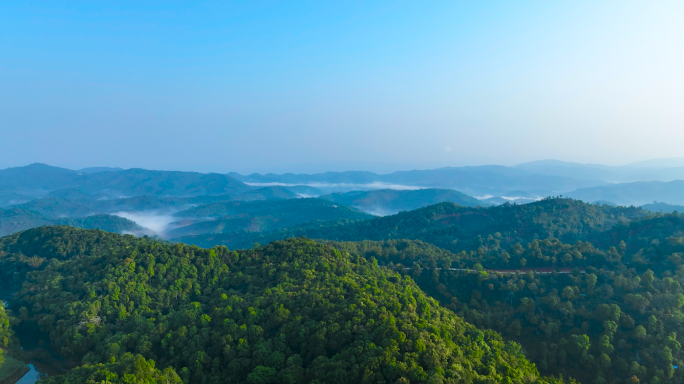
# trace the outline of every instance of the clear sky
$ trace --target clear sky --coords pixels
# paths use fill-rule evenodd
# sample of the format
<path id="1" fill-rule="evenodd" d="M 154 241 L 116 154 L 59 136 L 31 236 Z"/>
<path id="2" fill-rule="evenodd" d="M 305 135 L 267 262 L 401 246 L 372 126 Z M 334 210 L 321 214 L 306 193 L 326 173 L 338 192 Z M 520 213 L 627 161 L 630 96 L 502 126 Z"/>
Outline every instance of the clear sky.
<path id="1" fill-rule="evenodd" d="M 684 156 L 684 1 L 276 1 L 164 2 L 63 0 L 47 2 L 0 1 L 0 168 L 38 162 L 68 167 L 110 166 L 209 171 L 311 171 L 350 169 L 383 171 L 451 165 L 510 164 L 549 158 L 571 161 L 619 164 L 652 158 Z"/>

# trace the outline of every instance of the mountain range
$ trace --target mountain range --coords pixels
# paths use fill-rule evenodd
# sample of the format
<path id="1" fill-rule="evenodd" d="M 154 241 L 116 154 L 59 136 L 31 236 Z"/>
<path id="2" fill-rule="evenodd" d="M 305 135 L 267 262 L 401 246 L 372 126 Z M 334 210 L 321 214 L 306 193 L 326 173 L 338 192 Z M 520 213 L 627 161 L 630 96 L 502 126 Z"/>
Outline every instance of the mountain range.
<path id="1" fill-rule="evenodd" d="M 683 181 L 644 181 L 621 183 L 536 173 L 514 167 L 470 167 L 399 173 L 378 182 L 371 173 L 327 173 L 325 181 L 306 181 L 317 175 L 297 175 L 288 183 L 281 181 L 252 182 L 228 175 L 101 168 L 73 171 L 41 165 L 23 168 L 0 171 L 0 193 L 6 204 L 0 215 L 0 243 L 0 296 L 7 304 L 0 307 L 0 381 L 9 376 L 2 357 L 5 350 L 16 359 L 60 367 L 43 382 L 50 384 L 94 382 L 206 383 L 230 381 L 244 383 L 508 383 L 677 384 L 682 382 L 684 315 L 684 216 L 674 204 Z M 447 187 L 431 187 L 440 183 L 507 192 L 478 198 Z M 571 185 L 575 190 L 556 190 L 552 185 Z M 648 197 L 648 205 L 632 206 Z M 649 163 L 632 167 L 654 167 Z"/>
<path id="2" fill-rule="evenodd" d="M 301 174 L 251 174 L 245 176 L 230 172 L 229 175 L 250 185 L 308 185 L 326 191 L 342 191 L 380 189 L 398 189 L 443 188 L 453 189 L 472 196 L 503 195 L 514 190 L 543 190 L 553 192 L 571 191 L 580 188 L 608 184 L 600 180 L 575 179 L 570 177 L 539 174 L 516 168 L 491 165 L 493 166 L 463 167 L 449 167 L 431 170 L 402 171 L 384 175 L 367 172 L 330 172 L 309 175 Z"/>
<path id="3" fill-rule="evenodd" d="M 36 359 L 47 365 L 74 362 L 44 380 L 48 384 L 95 382 L 202 383 L 227 381 L 245 383 L 468 383 L 551 384 L 598 383 L 633 384 L 644 383 L 681 384 L 682 338 L 684 331 L 684 215 L 647 212 L 641 208 L 591 204 L 567 198 L 547 198 L 531 204 L 465 207 L 448 202 L 368 220 L 297 224 L 289 230 L 260 233 L 268 245 L 251 244 L 236 251 L 215 242 L 210 248 L 64 226 L 43 226 L 0 238 L 0 292 L 7 298 L 7 309 L 0 307 L 0 346 L 27 360 Z M 261 205 L 306 212 L 298 204 L 318 204 L 337 209 L 336 203 L 320 199 L 284 199 L 249 202 L 233 202 L 195 207 L 178 216 L 215 217 Z M 292 238 L 272 242 L 264 233 L 315 236 L 320 239 Z M 22 350 L 14 332 L 24 344 L 30 334 L 36 346 Z"/>
<path id="4" fill-rule="evenodd" d="M 355 191 L 344 193 L 335 193 L 321 196 L 320 198 L 359 209 L 365 212 L 377 214 L 383 216 L 396 213 L 400 211 L 407 211 L 442 202 L 452 202 L 464 206 L 471 206 L 486 205 L 481 201 L 454 190 L 447 189 L 425 188 L 427 189 L 409 190 L 394 190 L 390 189 L 366 191 Z"/>
<path id="5" fill-rule="evenodd" d="M 654 213 L 640 208 L 590 204 L 567 198 L 549 198 L 533 203 L 521 205 L 510 204 L 487 207 L 465 207 L 449 202 L 445 202 L 414 210 L 368 220 L 337 222 L 332 221 L 302 224 L 270 231 L 255 232 L 241 231 L 219 234 L 202 234 L 179 237 L 174 240 L 203 247 L 226 246 L 232 249 L 248 247 L 256 242 L 263 243 L 294 237 L 305 236 L 309 238 L 339 241 L 350 241 L 400 239 L 422 240 L 453 252 L 472 251 L 492 241 L 503 246 L 532 241 L 537 238 L 555 237 L 569 243 L 589 240 L 595 235 L 616 225 L 653 217 Z"/>
<path id="6" fill-rule="evenodd" d="M 241 201 L 233 202 L 221 202 L 194 207 L 174 214 L 179 220 L 171 224 L 176 227 L 165 235 L 170 238 L 192 235 L 208 234 L 212 235 L 239 232 L 259 233 L 313 222 L 349 222 L 367 220 L 374 218 L 374 216 L 343 205 L 339 205 L 326 200 L 314 198 L 302 198 L 300 199 L 283 199 L 245 202 Z"/>
<path id="7" fill-rule="evenodd" d="M 287 200 L 305 197 L 319 197 L 339 205 L 382 216 L 416 209 L 440 202 L 451 202 L 466 207 L 532 203 L 545 197 L 562 195 L 587 202 L 621 206 L 642 206 L 656 212 L 679 209 L 653 206 L 653 201 L 673 205 L 684 205 L 684 181 L 643 181 L 615 183 L 609 181 L 634 177 L 668 178 L 677 176 L 682 163 L 675 160 L 647 162 L 617 167 L 546 160 L 512 166 L 447 167 L 439 169 L 396 172 L 382 175 L 369 172 L 330 172 L 318 174 L 247 175 L 144 170 L 100 167 L 72 170 L 40 164 L 0 170 L 0 207 L 12 208 L 14 213 L 5 212 L 4 234 L 16 228 L 23 229 L 67 219 L 80 219 L 95 215 L 118 215 L 139 221 L 138 225 L 152 227 L 159 235 L 177 237 L 195 235 L 232 233 L 248 228 L 259 228 L 259 232 L 284 229 L 291 226 L 247 225 L 247 215 L 258 222 L 265 214 L 256 212 L 244 213 L 239 224 L 235 217 L 219 222 L 217 217 L 187 220 L 173 215 L 177 212 L 204 205 L 222 202 Z M 320 206 L 320 217 L 328 217 Z M 315 214 L 309 217 L 315 221 Z"/>
<path id="8" fill-rule="evenodd" d="M 167 196 L 211 195 L 240 193 L 254 189 L 227 175 L 215 174 L 205 174 L 193 172 L 157 171 L 138 169 L 132 169 L 117 171 L 112 170 L 87 172 L 76 171 L 40 164 L 34 164 L 27 166 L 0 170 L 0 193 L 18 193 L 35 197 L 42 196 L 52 191 L 63 189 L 78 189 L 83 192 L 98 197 L 126 197 L 144 195 Z"/>

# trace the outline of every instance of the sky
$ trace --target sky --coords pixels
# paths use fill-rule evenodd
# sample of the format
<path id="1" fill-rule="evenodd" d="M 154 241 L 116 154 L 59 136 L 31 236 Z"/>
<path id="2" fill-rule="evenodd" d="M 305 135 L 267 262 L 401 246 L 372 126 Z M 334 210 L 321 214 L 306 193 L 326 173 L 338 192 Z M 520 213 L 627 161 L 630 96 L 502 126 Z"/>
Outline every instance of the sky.
<path id="1" fill-rule="evenodd" d="M 223 172 L 319 172 L 327 170 L 365 170 L 384 172 L 406 169 L 488 164 L 511 165 L 543 158 L 616 165 L 654 158 L 683 156 L 684 111 L 684 2 L 678 1 L 349 1 L 339 2 L 289 1 L 157 2 L 123 1 L 79 2 L 64 0 L 46 2 L 0 1 L 0 169 L 38 162 L 75 169 L 94 166 Z"/>

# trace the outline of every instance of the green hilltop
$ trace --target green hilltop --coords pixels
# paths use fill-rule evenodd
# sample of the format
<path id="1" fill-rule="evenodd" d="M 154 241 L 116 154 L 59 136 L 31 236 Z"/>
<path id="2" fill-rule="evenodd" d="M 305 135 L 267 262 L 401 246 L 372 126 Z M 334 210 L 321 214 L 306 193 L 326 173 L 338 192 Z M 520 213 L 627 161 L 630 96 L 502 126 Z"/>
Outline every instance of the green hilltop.
<path id="1" fill-rule="evenodd" d="M 186 383 L 234 382 L 257 383 L 357 383 L 366 382 L 407 383 L 450 382 L 559 383 L 563 380 L 541 376 L 516 343 L 504 342 L 496 332 L 475 328 L 422 292 L 411 279 L 377 265 L 374 261 L 350 255 L 332 246 L 301 239 L 278 242 L 254 250 L 230 251 L 224 247 L 205 249 L 71 227 L 43 227 L 4 237 L 1 241 L 3 271 L 19 263 L 26 254 L 44 261 L 34 261 L 10 307 L 28 324 L 37 326 L 50 348 L 66 358 L 84 362 L 84 366 L 61 377 L 50 379 L 49 383 L 83 382 L 83 378 L 102 378 L 108 373 L 116 383 L 128 371 L 130 381 L 148 377 L 175 381 L 176 374 Z"/>

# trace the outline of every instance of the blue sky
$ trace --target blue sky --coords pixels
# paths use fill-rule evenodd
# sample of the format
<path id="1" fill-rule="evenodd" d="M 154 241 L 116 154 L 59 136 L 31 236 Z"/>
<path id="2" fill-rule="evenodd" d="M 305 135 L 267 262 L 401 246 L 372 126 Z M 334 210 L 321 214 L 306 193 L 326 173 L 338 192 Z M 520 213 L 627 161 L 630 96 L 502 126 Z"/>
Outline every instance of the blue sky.
<path id="1" fill-rule="evenodd" d="M 684 1 L 577 1 L 291 2 L 73 2 L 16 2 L 0 2 L 0 168 L 38 162 L 68 167 L 111 166 L 210 171 L 303 172 L 350 169 L 384 171 L 452 165 L 507 164 L 549 158 L 573 161 L 618 164 L 651 158 L 683 156 L 684 116 L 681 105 L 684 98 Z"/>

